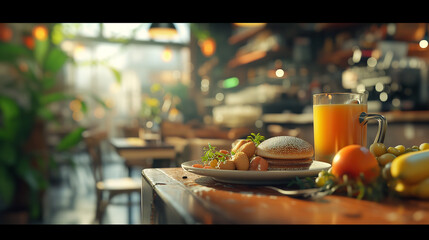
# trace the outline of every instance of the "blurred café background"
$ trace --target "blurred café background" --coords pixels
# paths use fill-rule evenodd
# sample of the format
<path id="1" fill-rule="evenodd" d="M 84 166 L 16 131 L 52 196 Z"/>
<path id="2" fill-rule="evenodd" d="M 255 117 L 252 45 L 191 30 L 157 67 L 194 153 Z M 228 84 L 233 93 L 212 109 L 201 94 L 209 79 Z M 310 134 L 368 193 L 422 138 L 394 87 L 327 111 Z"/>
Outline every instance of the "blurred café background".
<path id="1" fill-rule="evenodd" d="M 257 132 L 267 137 L 286 135 L 298 136 L 313 144 L 312 107 L 312 94 L 323 92 L 369 92 L 368 112 L 381 113 L 389 120 L 385 143 L 390 146 L 400 141 L 405 147 L 427 142 L 429 115 L 428 58 L 428 23 L 82 23 L 0 23 L 0 223 L 93 224 L 98 204 L 96 179 L 93 170 L 93 156 L 84 135 L 99 129 L 105 133 L 100 145 L 104 178 L 119 178 L 128 176 L 141 183 L 141 170 L 145 167 L 179 167 L 182 162 L 199 159 L 206 143 L 227 148 L 235 140 Z M 157 136 L 154 140 L 174 145 L 175 161 L 158 161 L 148 158 L 144 166 L 127 167 L 124 159 L 108 140 L 114 138 L 149 141 L 150 136 Z M 140 193 L 136 191 L 128 197 L 120 196 L 112 200 L 100 222 L 118 224 L 140 224 Z M 367 139 L 374 139 L 376 123 L 369 123 Z M 128 204 L 136 202 L 130 209 Z"/>

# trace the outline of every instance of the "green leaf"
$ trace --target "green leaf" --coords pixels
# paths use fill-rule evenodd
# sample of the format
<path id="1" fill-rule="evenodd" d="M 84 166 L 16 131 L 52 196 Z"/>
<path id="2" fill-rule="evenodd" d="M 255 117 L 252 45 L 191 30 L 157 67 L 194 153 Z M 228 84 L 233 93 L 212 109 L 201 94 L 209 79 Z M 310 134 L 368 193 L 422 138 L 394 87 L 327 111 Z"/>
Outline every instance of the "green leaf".
<path id="1" fill-rule="evenodd" d="M 26 157 L 24 158 L 22 158 L 18 163 L 16 170 L 18 175 L 27 183 L 30 188 L 31 189 L 35 190 L 38 189 L 38 185 L 37 180 L 35 174 L 36 171 L 33 170 L 30 164 L 30 159 Z"/>
<path id="2" fill-rule="evenodd" d="M 77 145 L 82 139 L 82 134 L 85 130 L 85 128 L 81 127 L 79 127 L 77 128 L 64 137 L 56 147 L 57 150 L 60 151 L 64 151 L 69 149 Z"/>
<path id="3" fill-rule="evenodd" d="M 61 23 L 58 23 L 54 25 L 51 33 L 51 40 L 53 44 L 59 45 L 64 39 L 63 28 Z"/>
<path id="4" fill-rule="evenodd" d="M 0 96 L 0 139 L 2 139 L 11 142 L 15 141 L 17 137 L 17 133 L 20 127 L 20 109 L 17 103 L 13 100 L 9 98 Z"/>
<path id="5" fill-rule="evenodd" d="M 254 143 L 256 147 L 265 140 L 265 137 L 261 135 L 258 133 L 257 135 L 253 133 L 250 134 L 252 135 L 247 136 L 247 140 L 251 140 L 253 143 L 254 141 Z"/>
<path id="6" fill-rule="evenodd" d="M 45 120 L 50 121 L 55 119 L 55 115 L 54 114 L 51 110 L 46 107 L 42 107 L 38 108 L 37 112 L 37 116 L 38 116 Z"/>
<path id="7" fill-rule="evenodd" d="M 91 96 L 91 98 L 99 104 L 103 106 L 104 109 L 108 109 L 107 105 L 105 103 L 101 98 L 94 94 L 89 95 Z"/>
<path id="8" fill-rule="evenodd" d="M 45 39 L 46 40 L 41 40 L 35 39 L 34 56 L 37 62 L 38 63 L 42 66 L 43 66 L 43 62 L 48 51 L 49 46 L 49 42 Z"/>
<path id="9" fill-rule="evenodd" d="M 15 182 L 13 176 L 9 170 L 4 166 L 0 164 L 0 211 L 8 207 L 12 202 L 14 194 L 15 188 Z"/>
<path id="10" fill-rule="evenodd" d="M 4 164 L 6 166 L 11 166 L 15 164 L 17 155 L 15 146 L 9 142 L 4 142 L 0 143 L 0 164 Z"/>
<path id="11" fill-rule="evenodd" d="M 44 90 L 47 90 L 55 86 L 56 82 L 56 78 L 50 76 L 48 77 L 44 77 L 42 80 L 42 86 Z"/>
<path id="12" fill-rule="evenodd" d="M 113 74 L 115 78 L 116 82 L 120 84 L 121 82 L 121 73 L 115 68 L 111 66 L 107 66 L 111 71 Z"/>
<path id="13" fill-rule="evenodd" d="M 17 58 L 22 57 L 27 57 L 31 56 L 31 51 L 22 45 L 15 44 L 11 43 L 0 43 L 0 61 L 7 61 L 12 62 L 16 61 Z"/>
<path id="14" fill-rule="evenodd" d="M 81 106 L 80 111 L 84 114 L 86 114 L 88 111 L 87 103 L 85 101 L 81 100 L 80 99 Z"/>
<path id="15" fill-rule="evenodd" d="M 44 105 L 54 102 L 65 100 L 72 100 L 76 97 L 73 95 L 61 92 L 55 92 L 57 93 L 53 93 L 42 95 L 40 98 L 40 102 L 43 106 Z"/>
<path id="16" fill-rule="evenodd" d="M 46 58 L 46 60 L 44 66 L 45 70 L 48 71 L 55 73 L 59 71 L 64 65 L 69 58 L 65 52 L 60 49 L 60 48 L 57 47 L 50 50 Z"/>

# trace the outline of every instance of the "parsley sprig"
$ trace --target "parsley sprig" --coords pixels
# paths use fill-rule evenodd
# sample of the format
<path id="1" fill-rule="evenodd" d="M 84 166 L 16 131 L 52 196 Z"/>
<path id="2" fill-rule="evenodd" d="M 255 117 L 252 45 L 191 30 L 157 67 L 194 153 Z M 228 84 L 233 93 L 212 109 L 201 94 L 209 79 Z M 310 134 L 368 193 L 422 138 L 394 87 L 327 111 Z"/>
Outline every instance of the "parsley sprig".
<path id="1" fill-rule="evenodd" d="M 251 135 L 247 136 L 247 140 L 251 140 L 253 143 L 254 141 L 254 143 L 256 147 L 265 140 L 265 137 L 261 135 L 259 134 L 261 133 L 254 134 L 256 133 L 251 133 Z"/>
<path id="2" fill-rule="evenodd" d="M 212 146 L 209 142 L 208 144 L 208 148 L 206 147 L 203 148 L 204 154 L 201 158 L 201 159 L 203 163 L 208 162 L 212 160 L 217 159 L 218 162 L 223 162 L 230 158 L 232 156 L 229 154 L 227 154 L 217 151 L 215 146 Z"/>

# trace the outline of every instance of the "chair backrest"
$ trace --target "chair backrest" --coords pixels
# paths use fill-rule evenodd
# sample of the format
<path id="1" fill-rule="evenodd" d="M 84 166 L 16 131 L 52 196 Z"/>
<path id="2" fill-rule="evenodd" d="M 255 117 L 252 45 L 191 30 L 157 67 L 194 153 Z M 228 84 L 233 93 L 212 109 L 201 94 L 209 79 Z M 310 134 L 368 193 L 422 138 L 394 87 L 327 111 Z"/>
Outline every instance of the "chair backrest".
<path id="1" fill-rule="evenodd" d="M 87 150 L 91 160 L 91 166 L 96 183 L 103 180 L 102 162 L 101 143 L 105 140 L 106 140 L 108 135 L 106 131 L 94 130 L 87 130 L 82 133 L 82 136 L 85 142 Z"/>

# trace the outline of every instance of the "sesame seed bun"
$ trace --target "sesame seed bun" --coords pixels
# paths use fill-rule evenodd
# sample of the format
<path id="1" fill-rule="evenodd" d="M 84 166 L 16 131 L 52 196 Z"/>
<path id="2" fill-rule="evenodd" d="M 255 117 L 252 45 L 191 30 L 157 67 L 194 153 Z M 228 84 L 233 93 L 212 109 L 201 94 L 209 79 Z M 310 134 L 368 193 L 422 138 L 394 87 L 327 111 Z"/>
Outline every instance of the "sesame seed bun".
<path id="1" fill-rule="evenodd" d="M 257 146 L 255 154 L 262 157 L 270 159 L 281 159 L 285 160 L 290 159 L 311 159 L 314 153 L 313 146 L 309 143 L 301 138 L 290 136 L 278 136 L 269 138 L 264 141 Z"/>

